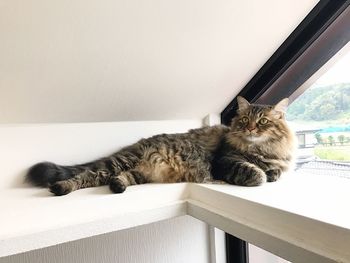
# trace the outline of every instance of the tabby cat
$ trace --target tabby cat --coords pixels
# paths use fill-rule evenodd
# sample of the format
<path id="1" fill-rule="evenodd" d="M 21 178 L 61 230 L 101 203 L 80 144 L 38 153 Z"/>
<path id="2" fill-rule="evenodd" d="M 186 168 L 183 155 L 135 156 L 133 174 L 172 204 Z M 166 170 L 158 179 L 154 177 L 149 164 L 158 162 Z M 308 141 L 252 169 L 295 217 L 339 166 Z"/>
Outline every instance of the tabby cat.
<path id="1" fill-rule="evenodd" d="M 78 189 L 109 184 L 110 189 L 115 193 L 123 193 L 128 185 L 151 183 L 164 183 L 187 182 L 203 183 L 215 180 L 221 180 L 231 184 L 246 186 L 257 186 L 267 181 L 272 182 L 277 180 L 283 171 L 287 170 L 291 164 L 294 146 L 294 136 L 287 126 L 284 116 L 289 99 L 284 99 L 274 106 L 250 104 L 242 97 L 238 97 L 238 107 L 237 116 L 232 119 L 231 127 L 220 125 L 190 130 L 186 133 L 176 134 L 163 134 L 140 140 L 136 143 L 126 147 L 109 156 L 93 162 L 72 166 L 62 166 L 47 162 L 36 164 L 29 171 L 27 175 L 28 181 L 39 186 L 49 187 L 50 191 L 56 195 L 64 195 Z"/>

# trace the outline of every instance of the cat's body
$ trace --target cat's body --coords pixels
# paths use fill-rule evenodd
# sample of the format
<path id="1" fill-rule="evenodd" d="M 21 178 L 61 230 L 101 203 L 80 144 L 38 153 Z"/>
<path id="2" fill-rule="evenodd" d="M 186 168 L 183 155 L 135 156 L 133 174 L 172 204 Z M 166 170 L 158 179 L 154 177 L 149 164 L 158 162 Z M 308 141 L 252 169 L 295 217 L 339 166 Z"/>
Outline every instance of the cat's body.
<path id="1" fill-rule="evenodd" d="M 214 180 L 222 180 L 232 184 L 251 186 L 260 184 L 266 181 L 276 181 L 282 172 L 287 170 L 291 163 L 294 143 L 292 134 L 285 123 L 283 111 L 276 106 L 249 105 L 243 98 L 239 98 L 240 102 L 238 116 L 233 119 L 231 127 L 220 125 L 191 130 L 187 133 L 177 134 L 163 134 L 144 139 L 124 148 L 112 155 L 90 163 L 74 166 L 61 166 L 51 163 L 40 163 L 32 167 L 27 176 L 30 181 L 37 185 L 50 187 L 50 191 L 57 195 L 63 195 L 75 190 L 83 188 L 109 184 L 112 191 L 116 193 L 122 193 L 128 185 L 151 183 L 195 182 L 199 183 L 210 182 Z M 258 124 L 261 117 L 269 121 L 264 124 Z M 273 123 L 272 127 L 264 130 L 261 126 L 267 126 Z M 249 128 L 250 122 L 258 121 Z M 256 129 L 256 134 L 251 133 Z"/>

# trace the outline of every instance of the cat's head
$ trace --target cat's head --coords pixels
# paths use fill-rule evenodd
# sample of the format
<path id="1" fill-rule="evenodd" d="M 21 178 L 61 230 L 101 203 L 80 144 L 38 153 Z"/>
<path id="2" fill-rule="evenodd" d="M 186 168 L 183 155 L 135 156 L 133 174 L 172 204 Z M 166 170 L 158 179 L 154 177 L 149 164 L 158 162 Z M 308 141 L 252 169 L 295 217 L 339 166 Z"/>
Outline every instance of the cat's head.
<path id="1" fill-rule="evenodd" d="M 232 119 L 231 128 L 235 136 L 247 142 L 256 143 L 262 143 L 273 140 L 280 140 L 284 137 L 288 137 L 290 135 L 290 131 L 285 121 L 285 114 L 288 104 L 288 100 L 287 97 L 275 105 L 267 105 L 251 104 L 241 96 L 237 97 L 238 106 L 237 115 Z"/>

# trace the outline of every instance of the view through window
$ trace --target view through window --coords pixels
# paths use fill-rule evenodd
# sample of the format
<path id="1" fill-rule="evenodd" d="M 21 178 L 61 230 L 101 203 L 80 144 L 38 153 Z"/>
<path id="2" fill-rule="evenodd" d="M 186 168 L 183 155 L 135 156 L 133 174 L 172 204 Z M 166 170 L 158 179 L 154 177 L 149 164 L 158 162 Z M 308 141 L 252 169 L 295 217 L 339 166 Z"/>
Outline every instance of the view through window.
<path id="1" fill-rule="evenodd" d="M 348 52 L 289 106 L 286 115 L 288 122 L 297 135 L 299 147 L 298 152 L 297 169 L 308 173 L 340 176 L 350 178 L 350 52 Z M 249 261 L 263 263 L 287 263 L 289 262 L 253 245 L 249 244 Z"/>
<path id="2" fill-rule="evenodd" d="M 350 51 L 346 55 L 341 58 L 324 74 L 310 87 L 291 104 L 288 108 L 286 117 L 290 125 L 296 132 L 299 144 L 297 166 L 300 169 L 319 174 L 325 174 L 341 176 L 350 178 Z"/>

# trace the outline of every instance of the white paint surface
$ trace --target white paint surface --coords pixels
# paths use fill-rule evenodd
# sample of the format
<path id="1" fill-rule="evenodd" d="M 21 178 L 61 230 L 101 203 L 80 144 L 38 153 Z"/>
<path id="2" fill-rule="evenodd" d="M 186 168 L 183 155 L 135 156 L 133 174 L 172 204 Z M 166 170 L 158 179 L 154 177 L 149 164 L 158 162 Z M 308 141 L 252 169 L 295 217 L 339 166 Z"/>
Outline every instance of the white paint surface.
<path id="1" fill-rule="evenodd" d="M 147 225 L 136 228 L 115 232 L 58 245 L 44 249 L 37 250 L 18 255 L 0 258 L 0 263 L 21 263 L 25 262 L 32 263 L 135 263 L 186 263 L 190 262 L 207 263 L 214 263 L 209 260 L 208 237 L 208 229 L 207 224 L 188 216 L 185 216 L 177 218 Z"/>
<path id="2" fill-rule="evenodd" d="M 249 244 L 248 246 L 249 252 L 249 262 L 269 263 L 292 263 L 288 261 L 287 261 L 268 252 L 253 245 Z"/>
<path id="3" fill-rule="evenodd" d="M 22 174 L 29 165 L 43 158 L 68 164 L 96 158 L 128 143 L 130 138 L 134 139 L 160 132 L 177 132 L 200 126 L 201 121 L 185 121 L 83 124 L 6 126 L 0 127 L 0 142 L 2 169 L 0 184 L 0 227 L 0 257 L 7 256 L 85 238 L 185 215 L 190 215 L 293 262 L 349 262 L 350 226 L 350 215 L 347 209 L 350 183 L 348 179 L 302 174 L 284 175 L 280 181 L 258 187 L 242 187 L 230 185 L 165 184 L 153 184 L 128 187 L 125 193 L 118 195 L 111 194 L 107 186 L 76 191 L 66 196 L 52 197 L 47 190 L 27 187 L 21 183 Z M 208 231 L 198 225 L 198 235 L 206 241 L 207 251 L 212 251 L 208 237 Z M 158 230 L 165 231 L 174 226 L 174 232 L 178 232 L 176 222 Z M 222 257 L 212 253 L 199 256 L 208 259 Z M 203 253 L 203 243 L 202 244 L 193 246 L 197 253 Z M 70 246 L 61 253 L 68 253 Z M 23 260 L 22 256 L 18 255 L 18 260 Z M 22 255 L 29 258 L 32 254 Z M 189 226 L 189 233 L 194 233 Z M 155 238 L 161 233 L 154 233 Z M 148 239 L 145 235 L 140 240 Z M 50 256 L 50 251 L 44 258 Z M 161 258 L 162 254 L 156 256 Z"/>
<path id="4" fill-rule="evenodd" d="M 223 230 L 284 258 L 293 262 L 321 263 L 325 262 L 349 262 L 350 254 L 348 247 L 350 240 L 350 217 L 346 210 L 350 183 L 348 179 L 302 174 L 290 176 L 275 183 L 253 188 L 225 185 L 170 184 L 156 185 L 132 186 L 122 195 L 110 195 L 100 186 L 97 197 L 92 190 L 78 191 L 68 196 L 47 198 L 41 191 L 35 196 L 35 188 L 5 194 L 9 203 L 13 203 L 13 207 L 4 207 L 1 225 L 6 230 L 5 235 L 0 236 L 0 256 L 13 255 L 18 253 L 123 229 L 188 214 L 206 223 Z M 320 214 L 320 208 L 315 205 L 315 201 L 308 203 L 310 182 L 318 179 L 318 188 L 313 190 L 313 194 L 324 210 Z M 337 193 L 331 196 L 324 196 L 325 190 L 337 186 Z M 27 194 L 27 199 L 19 197 L 22 202 L 12 202 L 20 192 Z M 28 199 L 33 201 L 41 195 L 41 202 L 28 206 Z M 207 248 L 210 252 L 207 229 L 201 236 L 207 240 Z M 44 219 L 39 226 L 29 222 L 36 222 L 39 216 Z M 208 258 L 215 259 L 221 255 L 211 253 Z M 61 216 L 66 210 L 71 217 Z M 298 198 L 294 197 L 297 188 Z M 49 211 L 52 218 L 46 216 Z M 91 211 L 86 210 L 88 204 Z M 305 183 L 300 185 L 301 180 Z"/>
<path id="5" fill-rule="evenodd" d="M 177 121 L 160 121 L 138 122 L 93 123 L 57 124 L 14 125 L 0 125 L 0 161 L 1 159 L 0 189 L 4 188 L 19 186 L 23 183 L 24 174 L 29 167 L 38 162 L 45 161 L 49 161 L 65 165 L 69 165 L 88 162 L 103 157 L 116 151 L 122 147 L 135 142 L 141 138 L 163 133 L 172 133 L 185 132 L 191 128 L 197 128 L 202 126 L 201 120 L 179 120 Z"/>
<path id="6" fill-rule="evenodd" d="M 46 160 L 64 164 L 73 164 L 89 161 L 109 154 L 128 144 L 135 142 L 140 138 L 162 133 L 186 132 L 190 128 L 201 127 L 201 120 L 185 120 L 181 121 L 165 121 L 110 123 L 53 124 L 27 125 L 0 125 L 0 162 L 2 167 L 0 177 L 0 257 L 58 244 L 87 237 L 98 235 L 179 216 L 186 215 L 186 206 L 182 200 L 187 194 L 185 185 L 170 185 L 156 194 L 153 184 L 141 188 L 135 193 L 136 188 L 131 188 L 122 196 L 114 196 L 107 187 L 91 188 L 76 192 L 65 198 L 55 198 L 45 189 L 34 188 L 23 184 L 24 174 L 29 167 L 37 162 Z M 0 262 L 107 262 L 143 262 L 184 262 L 185 255 L 191 259 L 198 258 L 202 262 L 209 262 L 209 250 L 208 227 L 205 223 L 189 218 L 171 220 L 152 225 L 96 237 L 6 258 L 0 258 Z M 139 207 L 145 212 L 140 214 Z M 127 218 L 122 215 L 129 214 Z"/>
<path id="7" fill-rule="evenodd" d="M 245 85 L 309 12 L 318 1 L 314 0 L 253 0 L 249 1 L 233 0 L 181 0 L 177 1 L 151 0 L 146 1 L 138 0 L 61 0 L 57 1 L 37 0 L 0 0 L 0 123 L 77 122 L 107 121 L 156 120 L 202 118 L 209 113 L 219 113 Z"/>
<path id="8" fill-rule="evenodd" d="M 210 255 L 211 259 L 210 262 L 213 263 L 225 263 L 227 262 L 226 255 L 226 243 L 225 232 L 219 229 L 209 225 L 210 250 Z"/>

